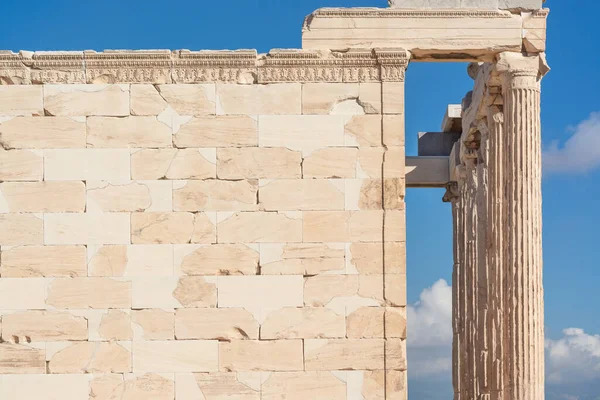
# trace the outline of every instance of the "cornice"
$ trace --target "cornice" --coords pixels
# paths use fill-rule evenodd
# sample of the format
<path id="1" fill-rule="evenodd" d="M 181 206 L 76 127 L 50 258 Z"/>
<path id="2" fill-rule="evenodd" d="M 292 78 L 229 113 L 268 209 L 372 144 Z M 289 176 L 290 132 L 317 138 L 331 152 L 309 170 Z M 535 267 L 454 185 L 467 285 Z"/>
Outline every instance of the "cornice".
<path id="1" fill-rule="evenodd" d="M 509 11 L 505 10 L 478 10 L 458 9 L 454 10 L 426 9 L 404 9 L 382 8 L 322 8 L 315 11 L 305 19 L 305 27 L 312 17 L 329 18 L 423 18 L 440 18 L 444 19 L 453 18 L 511 18 L 513 14 Z"/>
<path id="2" fill-rule="evenodd" d="M 159 84 L 170 83 L 240 83 L 309 82 L 367 82 L 402 81 L 411 55 L 403 49 L 356 49 L 338 52 L 286 49 L 276 49 L 266 54 L 259 54 L 254 50 L 219 51 L 159 50 L 119 50 L 71 52 L 26 52 L 14 53 L 0 50 L 0 84 L 147 83 Z"/>

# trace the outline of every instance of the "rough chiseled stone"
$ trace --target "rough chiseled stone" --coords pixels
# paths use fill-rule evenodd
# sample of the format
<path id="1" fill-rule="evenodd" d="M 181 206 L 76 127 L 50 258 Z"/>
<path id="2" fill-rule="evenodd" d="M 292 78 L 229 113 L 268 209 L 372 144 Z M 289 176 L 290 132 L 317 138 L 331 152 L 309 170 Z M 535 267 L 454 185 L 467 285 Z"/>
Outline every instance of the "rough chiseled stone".
<path id="1" fill-rule="evenodd" d="M 300 153 L 284 148 L 252 148 L 219 148 L 217 151 L 217 172 L 219 179 L 294 179 L 301 178 L 302 174 L 301 168 L 302 158 Z"/>
<path id="2" fill-rule="evenodd" d="M 134 335 L 136 340 L 173 340 L 175 323 L 174 312 L 166 311 L 158 309 L 148 309 L 146 310 L 132 310 L 131 319 L 132 319 Z"/>
<path id="3" fill-rule="evenodd" d="M 266 275 L 313 275 L 330 272 L 342 273 L 345 269 L 345 253 L 343 244 L 292 243 L 285 244 L 261 244 L 260 249 L 261 257 L 261 274 Z"/>
<path id="4" fill-rule="evenodd" d="M 2 338 L 4 341 L 19 342 L 31 342 L 76 341 L 87 340 L 88 336 L 88 325 L 87 320 L 83 317 L 75 316 L 67 312 L 43 311 L 22 311 L 3 315 L 2 318 Z"/>
<path id="5" fill-rule="evenodd" d="M 126 373 L 132 371 L 131 358 L 131 352 L 121 345 L 115 342 L 79 342 L 81 343 L 68 344 L 62 349 L 57 350 L 49 359 L 48 368 L 49 373 L 60 374 L 102 373 Z M 49 348 L 55 350 L 55 346 L 61 344 L 55 344 Z"/>
<path id="6" fill-rule="evenodd" d="M 131 156 L 131 179 L 147 180 L 170 179 L 168 180 L 207 179 L 216 177 L 216 166 L 215 155 L 216 151 L 214 148 L 184 149 L 172 149 L 165 148 L 161 149 L 145 149 L 133 152 Z"/>
<path id="7" fill-rule="evenodd" d="M 258 273 L 259 252 L 248 245 L 240 244 L 216 244 L 214 245 L 181 245 L 175 247 L 175 266 L 182 274 L 189 275 L 254 275 Z"/>
<path id="8" fill-rule="evenodd" d="M 259 333 L 259 327 L 258 323 L 248 311 L 240 308 L 215 309 L 203 308 L 190 309 L 178 309 L 175 316 L 175 335 L 178 340 L 185 339 L 203 339 L 226 340 L 258 339 Z"/>
<path id="9" fill-rule="evenodd" d="M 40 348 L 27 344 L 0 343 L 0 374 L 42 374 L 46 373 L 45 350 L 43 347 Z"/>
<path id="10" fill-rule="evenodd" d="M 258 209 L 257 199 L 258 183 L 256 180 L 225 181 L 220 180 L 205 180 L 201 181 L 192 181 L 182 182 L 175 187 L 173 191 L 173 206 L 175 211 L 249 211 Z"/>

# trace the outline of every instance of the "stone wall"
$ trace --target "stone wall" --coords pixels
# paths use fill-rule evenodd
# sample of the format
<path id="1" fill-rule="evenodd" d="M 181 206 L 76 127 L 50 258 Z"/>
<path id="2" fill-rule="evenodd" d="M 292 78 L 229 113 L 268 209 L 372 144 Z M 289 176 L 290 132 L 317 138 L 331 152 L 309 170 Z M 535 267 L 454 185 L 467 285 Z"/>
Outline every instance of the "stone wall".
<path id="1" fill-rule="evenodd" d="M 291 51 L 259 56 L 252 52 L 0 53 L 0 101 L 0 398 L 4 400 L 103 400 L 291 399 L 355 400 L 406 399 L 406 307 L 404 164 L 404 70 L 408 61 L 405 52 L 380 53 L 369 51 L 339 54 Z"/>

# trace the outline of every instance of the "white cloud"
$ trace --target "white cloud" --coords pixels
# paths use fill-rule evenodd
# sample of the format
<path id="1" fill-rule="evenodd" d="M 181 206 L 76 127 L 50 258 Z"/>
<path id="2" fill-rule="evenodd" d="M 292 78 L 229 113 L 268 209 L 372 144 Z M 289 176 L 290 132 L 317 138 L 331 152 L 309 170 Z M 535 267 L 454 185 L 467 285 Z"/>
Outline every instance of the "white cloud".
<path id="1" fill-rule="evenodd" d="M 581 382 L 587 382 L 600 381 L 600 335 L 591 335 L 578 328 L 568 328 L 563 331 L 563 337 L 557 340 L 546 339 L 546 372 L 548 384 L 571 384 Z"/>
<path id="2" fill-rule="evenodd" d="M 596 168 L 600 167 L 600 112 L 595 112 L 577 126 L 569 129 L 574 133 L 561 147 L 558 142 L 554 142 L 544 151 L 543 158 L 544 168 L 546 172 L 573 173 L 580 173 L 590 171 Z"/>
<path id="3" fill-rule="evenodd" d="M 451 352 L 452 336 L 452 289 L 445 280 L 438 280 L 432 287 L 424 289 L 420 296 L 420 301 L 409 307 L 407 311 L 408 325 L 408 336 L 407 340 L 409 369 L 409 375 L 416 378 L 437 376 L 438 377 L 449 377 L 452 366 Z"/>

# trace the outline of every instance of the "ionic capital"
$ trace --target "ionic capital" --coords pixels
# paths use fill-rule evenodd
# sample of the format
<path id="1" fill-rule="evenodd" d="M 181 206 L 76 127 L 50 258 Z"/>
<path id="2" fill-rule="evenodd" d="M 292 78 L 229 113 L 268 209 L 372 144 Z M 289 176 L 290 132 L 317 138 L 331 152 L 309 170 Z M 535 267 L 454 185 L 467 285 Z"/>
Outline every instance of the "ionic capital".
<path id="1" fill-rule="evenodd" d="M 544 53 L 531 56 L 518 53 L 505 52 L 498 55 L 496 66 L 496 70 L 503 76 L 505 89 L 539 89 L 539 82 L 550 70 Z"/>

